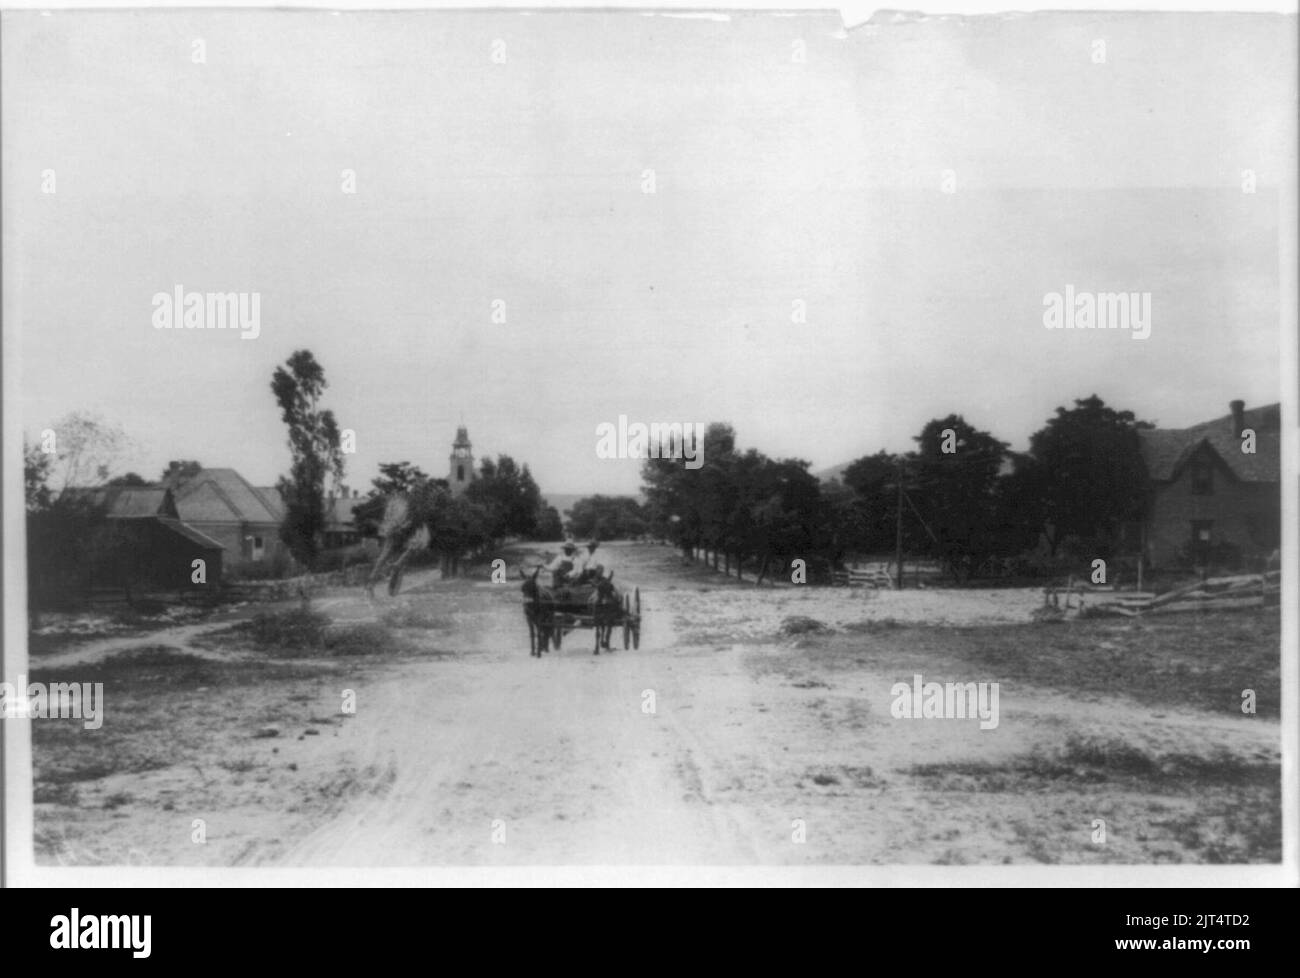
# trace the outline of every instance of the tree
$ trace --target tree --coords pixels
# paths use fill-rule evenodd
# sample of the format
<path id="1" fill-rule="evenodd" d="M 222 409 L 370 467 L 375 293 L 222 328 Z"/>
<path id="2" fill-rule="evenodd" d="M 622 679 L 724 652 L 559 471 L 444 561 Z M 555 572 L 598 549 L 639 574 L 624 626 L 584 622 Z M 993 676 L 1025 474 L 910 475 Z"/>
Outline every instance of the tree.
<path id="1" fill-rule="evenodd" d="M 1153 427 L 1149 422 L 1137 420 L 1131 411 L 1115 411 L 1094 394 L 1085 399 L 1077 399 L 1070 410 L 1058 406 L 1055 417 L 1031 437 L 1028 454 L 1018 457 L 1012 483 L 1015 506 L 1042 529 L 1052 555 L 1064 540 L 1072 537 L 1097 557 L 1109 557 L 1124 522 L 1141 519 L 1146 504 L 1148 483 L 1138 439 L 1139 430 Z"/>
<path id="2" fill-rule="evenodd" d="M 424 491 L 431 483 L 430 477 L 419 468 L 406 461 L 380 464 L 380 477 L 373 480 L 367 499 L 353 508 L 353 520 L 358 531 L 363 537 L 376 534 L 383 516 L 387 499 L 391 496 L 401 494 L 412 494 L 418 491 Z"/>
<path id="3" fill-rule="evenodd" d="M 839 511 L 849 525 L 844 528 L 846 547 L 865 553 L 894 552 L 896 540 L 897 483 L 902 462 L 901 456 L 881 451 L 875 454 L 857 459 L 842 473 L 843 484 L 854 492 L 854 504 L 842 506 Z"/>
<path id="4" fill-rule="evenodd" d="M 53 455 L 42 450 L 39 446 L 28 444 L 24 439 L 24 478 L 26 509 L 30 513 L 49 509 L 55 497 L 49 485 L 54 459 Z"/>
<path id="5" fill-rule="evenodd" d="M 710 540 L 710 535 L 719 530 L 715 523 L 720 505 L 719 494 L 728 491 L 729 483 L 728 471 L 735 453 L 735 432 L 730 424 L 714 422 L 707 426 L 703 440 L 703 467 L 688 469 L 684 458 L 656 457 L 661 454 L 654 445 L 641 469 L 648 521 L 653 529 L 670 538 L 686 555 Z"/>
<path id="6" fill-rule="evenodd" d="M 362 537 L 376 534 L 384 513 L 387 498 L 392 495 L 407 493 L 429 482 L 429 477 L 417 467 L 406 461 L 380 464 L 380 476 L 372 481 L 372 487 L 367 498 L 353 509 L 354 524 Z"/>
<path id="7" fill-rule="evenodd" d="M 493 542 L 500 540 L 507 536 L 530 536 L 535 532 L 542 499 L 539 489 L 526 464 L 521 469 L 509 455 L 499 455 L 494 463 L 490 457 L 482 460 L 479 477 L 466 488 L 463 498 L 483 508 L 486 530 Z"/>
<path id="8" fill-rule="evenodd" d="M 536 526 L 532 534 L 532 539 L 546 541 L 554 541 L 563 537 L 564 533 L 563 521 L 557 509 L 549 505 L 543 505 L 539 511 Z"/>
<path id="9" fill-rule="evenodd" d="M 121 476 L 114 477 L 107 482 L 107 485 L 117 487 L 149 487 L 150 483 L 137 473 L 133 472 L 129 472 Z"/>
<path id="10" fill-rule="evenodd" d="M 327 386 L 323 369 L 308 350 L 297 350 L 273 374 L 271 388 L 288 429 L 291 464 L 289 475 L 280 477 L 277 487 L 285 505 L 286 513 L 280 534 L 293 556 L 309 569 L 315 565 L 325 521 L 324 502 L 326 478 L 332 476 L 336 486 L 342 481 L 345 466 L 338 426 L 332 411 L 319 408 L 320 398 Z"/>
<path id="11" fill-rule="evenodd" d="M 783 565 L 789 558 L 820 556 L 831 561 L 841 545 L 828 520 L 833 510 L 822 496 L 819 482 L 808 470 L 808 463 L 799 459 L 772 460 L 756 450 L 736 452 L 734 431 L 729 424 L 710 423 L 704 435 L 704 466 L 688 470 L 682 459 L 650 457 L 642 467 L 648 527 L 668 535 L 690 557 L 702 551 L 717 569 L 721 556 L 725 572 L 734 565 L 739 578 L 746 560 L 756 558 L 759 562 L 759 582 L 776 563 Z"/>
<path id="12" fill-rule="evenodd" d="M 918 513 L 925 537 L 920 539 L 912 529 L 912 548 L 940 557 L 958 579 L 971 576 L 986 558 L 998 550 L 998 505 L 996 491 L 1008 445 L 967 423 L 961 415 L 953 415 L 930 421 L 916 438 L 918 450 L 907 457 L 905 492 Z"/>
<path id="13" fill-rule="evenodd" d="M 418 467 L 406 461 L 392 463 L 384 463 L 380 465 L 380 476 L 372 481 L 373 488 L 370 495 L 382 495 L 399 492 L 407 492 L 430 481 L 430 477 Z"/>
<path id="14" fill-rule="evenodd" d="M 198 460 L 171 460 L 160 476 L 161 484 L 174 490 L 179 488 L 196 476 L 204 468 Z"/>
<path id="15" fill-rule="evenodd" d="M 24 483 L 27 523 L 29 603 L 32 609 L 67 599 L 89 587 L 105 553 L 118 549 L 118 543 L 101 507 L 95 506 L 86 491 L 105 485 L 117 460 L 130 442 L 120 427 L 92 414 L 73 412 L 45 431 L 37 444 L 24 443 Z"/>
<path id="16" fill-rule="evenodd" d="M 51 437 L 48 444 L 43 437 L 38 451 L 50 457 L 43 471 L 52 494 L 60 495 L 67 489 L 94 488 L 106 484 L 120 457 L 132 444 L 119 426 L 90 413 L 73 412 L 58 421 L 49 431 Z"/>
<path id="17" fill-rule="evenodd" d="M 571 509 L 568 524 L 569 531 L 574 537 L 585 539 L 592 538 L 604 541 L 635 538 L 646 532 L 647 523 L 640 503 L 635 498 L 598 495 L 580 499 Z"/>

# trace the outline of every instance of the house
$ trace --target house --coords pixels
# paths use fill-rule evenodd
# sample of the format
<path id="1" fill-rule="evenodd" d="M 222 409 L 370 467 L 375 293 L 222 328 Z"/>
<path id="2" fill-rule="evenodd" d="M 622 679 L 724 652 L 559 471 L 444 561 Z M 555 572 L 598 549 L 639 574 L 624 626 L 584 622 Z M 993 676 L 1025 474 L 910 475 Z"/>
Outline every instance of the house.
<path id="1" fill-rule="evenodd" d="M 145 589 L 174 590 L 217 586 L 221 583 L 224 553 L 221 544 L 180 520 L 172 491 L 164 488 L 106 486 L 94 489 L 70 490 L 106 518 L 107 524 L 91 553 L 90 585 Z M 202 582 L 195 582 L 196 560 L 202 560 Z"/>
<path id="2" fill-rule="evenodd" d="M 340 496 L 330 495 L 325 502 L 325 525 L 323 533 L 323 547 L 329 549 L 350 546 L 361 541 L 361 533 L 357 523 L 355 510 L 370 500 L 361 498 L 357 490 L 342 486 Z"/>
<path id="3" fill-rule="evenodd" d="M 279 534 L 284 512 L 280 497 L 274 489 L 254 487 L 235 470 L 228 468 L 203 468 L 196 474 L 171 486 L 180 520 L 218 542 L 225 548 L 227 569 L 242 571 L 256 569 L 256 565 L 288 559 L 288 551 Z"/>
<path id="4" fill-rule="evenodd" d="M 1228 415 L 1184 429 L 1152 429 L 1139 431 L 1140 449 L 1151 482 L 1141 546 L 1150 567 L 1206 562 L 1229 564 L 1268 556 L 1280 545 L 1280 471 L 1281 424 L 1279 403 L 1246 410 L 1243 401 L 1233 400 Z M 1253 445 L 1246 435 L 1253 432 Z"/>

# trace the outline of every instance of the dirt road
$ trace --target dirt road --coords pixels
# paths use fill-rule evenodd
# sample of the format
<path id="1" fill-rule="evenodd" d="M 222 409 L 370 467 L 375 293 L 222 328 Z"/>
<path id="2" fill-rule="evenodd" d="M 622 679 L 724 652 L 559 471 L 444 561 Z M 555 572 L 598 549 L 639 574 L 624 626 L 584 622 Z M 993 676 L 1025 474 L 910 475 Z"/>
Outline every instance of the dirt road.
<path id="1" fill-rule="evenodd" d="M 404 622 L 405 655 L 369 657 L 308 686 L 255 685 L 223 709 L 238 714 L 219 734 L 203 723 L 204 793 L 185 781 L 187 765 L 115 776 L 82 788 L 81 811 L 59 833 L 96 832 L 111 863 L 115 846 L 145 861 L 297 866 L 701 864 L 711 865 L 1240 861 L 1270 851 L 1280 731 L 1275 720 L 1036 682 L 990 665 L 1009 636 L 1030 634 L 1068 645 L 1081 632 L 1028 625 L 1038 592 L 861 592 L 791 587 L 758 589 L 683 563 L 668 547 L 628 546 L 613 550 L 619 581 L 641 585 L 645 626 L 640 649 L 592 656 L 590 631 L 570 633 L 561 651 L 530 658 L 517 582 L 441 581 L 432 570 L 409 573 L 401 595 L 370 606 L 357 589 L 331 591 L 312 603 L 337 623 Z M 891 716 L 891 687 L 919 671 L 936 680 L 1003 680 L 998 727 L 982 731 L 977 719 L 910 722 Z M 199 809 L 216 829 L 206 847 L 156 843 L 159 805 L 175 812 L 179 828 Z M 316 735 L 255 740 L 254 726 L 290 702 Z M 795 617 L 820 621 L 827 630 L 783 635 L 782 624 Z M 202 654 L 246 661 L 250 650 L 208 642 Z M 106 826 L 85 810 L 126 792 Z M 150 638 L 184 647 L 197 633 L 188 625 Z M 1106 633 L 1087 656 L 1122 656 Z M 216 784 L 210 771 L 233 755 L 229 780 Z M 339 715 L 345 690 L 355 693 L 355 714 Z M 1097 818 L 1111 827 L 1105 846 L 1094 841 Z M 934 620 L 979 626 L 956 631 L 932 626 Z M 58 806 L 37 806 L 58 822 Z"/>

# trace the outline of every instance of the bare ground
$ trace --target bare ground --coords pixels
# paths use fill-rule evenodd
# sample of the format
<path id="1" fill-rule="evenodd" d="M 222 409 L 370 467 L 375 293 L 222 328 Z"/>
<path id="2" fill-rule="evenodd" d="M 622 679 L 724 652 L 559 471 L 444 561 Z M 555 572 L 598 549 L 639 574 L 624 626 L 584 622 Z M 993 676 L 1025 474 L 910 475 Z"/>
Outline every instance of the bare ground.
<path id="1" fill-rule="evenodd" d="M 33 678 L 107 682 L 105 726 L 93 732 L 70 720 L 36 722 L 36 858 L 46 864 L 413 866 L 417 865 L 1276 862 L 1280 857 L 1278 625 L 1275 611 L 1167 617 L 1160 622 L 1032 623 L 1038 590 L 873 592 L 787 587 L 759 589 L 683 563 L 669 548 L 627 545 L 613 551 L 620 582 L 641 585 L 645 625 L 641 648 L 592 657 L 589 632 L 568 635 L 562 651 L 531 659 L 516 585 L 479 578 L 440 582 L 432 570 L 409 573 L 401 596 L 369 605 L 357 590 L 325 592 L 312 605 L 354 642 L 306 649 L 261 647 L 229 624 L 249 613 L 74 646 L 33 659 Z M 1001 682 L 999 726 L 982 732 L 976 720 L 904 720 L 890 716 L 891 687 L 919 673 L 927 680 Z M 782 630 L 796 616 L 824 624 L 825 630 Z M 1256 690 L 1258 713 L 1242 714 L 1240 691 Z M 356 714 L 342 710 L 348 690 L 355 694 Z"/>

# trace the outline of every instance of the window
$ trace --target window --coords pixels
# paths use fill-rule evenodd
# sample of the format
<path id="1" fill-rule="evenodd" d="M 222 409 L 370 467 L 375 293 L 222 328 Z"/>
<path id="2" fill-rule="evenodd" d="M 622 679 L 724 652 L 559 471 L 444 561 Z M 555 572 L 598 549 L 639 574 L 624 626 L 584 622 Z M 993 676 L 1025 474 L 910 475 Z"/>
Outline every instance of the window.
<path id="1" fill-rule="evenodd" d="M 252 536 L 252 558 L 255 560 L 261 559 L 264 551 L 264 540 L 262 536 Z"/>
<path id="2" fill-rule="evenodd" d="M 1199 455 L 1190 462 L 1190 486 L 1192 494 L 1204 495 L 1213 494 L 1213 466 L 1211 460 L 1203 455 Z"/>
<path id="3" fill-rule="evenodd" d="M 457 466 L 457 482 L 464 482 L 464 465 Z"/>

